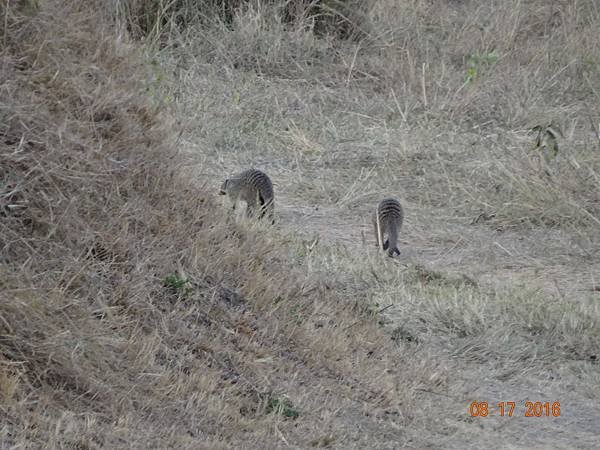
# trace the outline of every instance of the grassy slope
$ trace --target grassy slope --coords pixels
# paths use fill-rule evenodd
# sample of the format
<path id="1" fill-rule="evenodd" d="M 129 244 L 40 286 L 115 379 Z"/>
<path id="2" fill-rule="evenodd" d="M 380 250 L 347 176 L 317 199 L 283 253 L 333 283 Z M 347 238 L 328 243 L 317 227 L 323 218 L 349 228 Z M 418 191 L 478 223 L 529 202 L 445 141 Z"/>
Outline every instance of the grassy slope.
<path id="1" fill-rule="evenodd" d="M 111 25 L 68 4 L 63 9 L 50 2 L 31 19 L 6 10 L 3 84 L 1 162 L 4 202 L 27 207 L 2 216 L 0 379 L 2 446 L 105 448 L 263 448 L 323 446 L 369 448 L 532 445 L 591 447 L 597 441 L 600 321 L 594 275 L 598 273 L 598 143 L 586 120 L 596 122 L 600 53 L 593 35 L 600 17 L 592 3 L 502 3 L 504 14 L 469 1 L 432 7 L 426 2 L 399 2 L 398 10 L 381 0 L 354 18 L 363 31 L 361 43 L 318 38 L 303 27 L 286 31 L 267 8 L 241 12 L 228 33 L 217 23 L 194 30 L 152 58 L 158 63 L 147 68 L 134 47 L 114 40 Z M 214 194 L 222 176 L 251 165 L 265 169 L 275 181 L 280 224 L 275 228 L 228 221 Z M 367 219 L 372 207 L 383 193 L 399 195 L 408 210 L 399 263 L 383 260 L 373 249 Z M 469 418 L 467 411 L 471 400 L 516 401 L 522 405 L 527 400 L 562 401 L 562 418 Z M 557 118 L 565 129 L 559 157 L 551 163 L 552 179 L 537 169 L 527 151 L 533 139 L 525 128 Z M 495 66 L 479 62 L 476 82 L 465 84 L 468 55 L 496 50 L 501 57 Z M 184 128 L 178 145 L 193 161 L 171 151 L 172 128 L 161 102 L 173 98 L 169 114 Z M 483 211 L 494 218 L 474 225 L 469 223 Z"/>

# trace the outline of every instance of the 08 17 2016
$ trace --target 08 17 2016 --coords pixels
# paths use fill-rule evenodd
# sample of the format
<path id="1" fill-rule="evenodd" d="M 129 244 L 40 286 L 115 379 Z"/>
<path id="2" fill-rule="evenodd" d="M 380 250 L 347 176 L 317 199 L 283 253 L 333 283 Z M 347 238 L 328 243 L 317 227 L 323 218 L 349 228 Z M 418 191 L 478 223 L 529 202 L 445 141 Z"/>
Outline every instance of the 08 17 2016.
<path id="1" fill-rule="evenodd" d="M 515 401 L 502 401 L 491 405 L 486 401 L 473 401 L 470 405 L 469 410 L 471 417 L 487 417 L 491 415 L 498 415 L 504 417 L 512 417 L 517 414 L 527 417 L 559 417 L 561 413 L 560 401 L 549 402 L 531 401 L 525 401 L 522 405 L 518 405 Z"/>

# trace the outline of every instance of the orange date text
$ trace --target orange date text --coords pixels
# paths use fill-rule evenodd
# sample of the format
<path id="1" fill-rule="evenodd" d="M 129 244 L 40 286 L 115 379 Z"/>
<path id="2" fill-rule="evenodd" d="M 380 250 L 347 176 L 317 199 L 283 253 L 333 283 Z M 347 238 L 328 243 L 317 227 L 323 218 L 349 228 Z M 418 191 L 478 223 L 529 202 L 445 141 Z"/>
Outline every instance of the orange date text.
<path id="1" fill-rule="evenodd" d="M 525 417 L 559 417 L 561 413 L 560 402 L 538 402 L 526 401 L 522 407 L 513 401 L 505 401 L 490 405 L 487 401 L 478 402 L 474 400 L 470 405 L 469 411 L 472 417 L 486 417 L 490 415 L 498 415 L 504 417 L 512 417 L 515 415 L 521 415 Z"/>

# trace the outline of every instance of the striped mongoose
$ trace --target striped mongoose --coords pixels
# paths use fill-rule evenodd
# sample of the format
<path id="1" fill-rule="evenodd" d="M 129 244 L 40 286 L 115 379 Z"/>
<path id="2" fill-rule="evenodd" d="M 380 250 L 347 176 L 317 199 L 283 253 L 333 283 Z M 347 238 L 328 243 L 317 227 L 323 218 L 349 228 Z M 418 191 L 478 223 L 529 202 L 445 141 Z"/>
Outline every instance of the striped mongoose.
<path id="1" fill-rule="evenodd" d="M 274 195 L 272 183 L 269 177 L 264 173 L 256 169 L 248 169 L 233 177 L 225 180 L 222 185 L 219 194 L 224 195 L 228 195 L 233 204 L 234 211 L 238 200 L 244 200 L 247 204 L 247 216 L 253 217 L 258 205 L 259 211 L 258 217 L 261 218 L 268 215 L 271 220 L 271 223 L 275 224 L 274 209 Z"/>
<path id="2" fill-rule="evenodd" d="M 392 257 L 396 254 L 400 254 L 398 247 L 398 235 L 403 223 L 404 216 L 403 209 L 399 201 L 393 198 L 384 198 L 378 205 L 376 210 L 373 214 L 372 219 L 378 248 L 381 246 L 383 250 L 387 250 L 388 256 Z M 387 239 L 383 242 L 384 236 L 387 232 Z"/>

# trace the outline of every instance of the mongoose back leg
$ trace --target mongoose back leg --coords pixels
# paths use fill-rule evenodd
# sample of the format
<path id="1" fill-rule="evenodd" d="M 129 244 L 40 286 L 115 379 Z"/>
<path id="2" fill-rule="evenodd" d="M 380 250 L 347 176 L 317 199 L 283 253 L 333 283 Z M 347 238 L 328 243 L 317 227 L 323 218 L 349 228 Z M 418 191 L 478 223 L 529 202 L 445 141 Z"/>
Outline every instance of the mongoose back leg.
<path id="1" fill-rule="evenodd" d="M 404 212 L 399 200 L 389 197 L 381 200 L 373 214 L 373 222 L 377 247 L 381 246 L 382 250 L 387 251 L 388 256 L 392 257 L 396 255 L 400 255 L 400 251 L 397 246 L 399 232 L 402 226 L 404 217 Z M 384 235 L 388 236 L 384 241 Z"/>

